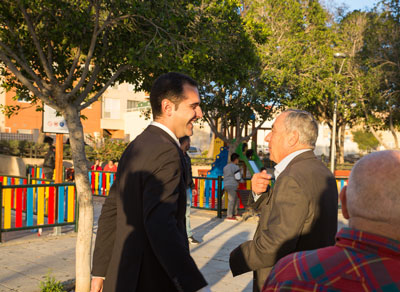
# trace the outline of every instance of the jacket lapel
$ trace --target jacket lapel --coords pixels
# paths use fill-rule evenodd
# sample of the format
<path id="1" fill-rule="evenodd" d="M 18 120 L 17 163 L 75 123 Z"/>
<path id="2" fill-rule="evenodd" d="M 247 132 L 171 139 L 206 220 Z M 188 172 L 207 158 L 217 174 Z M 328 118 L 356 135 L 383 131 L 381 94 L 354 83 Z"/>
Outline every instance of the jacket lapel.
<path id="1" fill-rule="evenodd" d="M 182 179 L 183 182 L 186 182 L 186 176 L 187 178 L 186 170 L 186 166 L 185 159 L 183 153 L 183 152 L 174 139 L 166 132 L 157 126 L 149 125 L 147 129 L 149 131 L 161 136 L 169 141 L 176 147 L 179 154 L 180 160 L 181 169 Z"/>

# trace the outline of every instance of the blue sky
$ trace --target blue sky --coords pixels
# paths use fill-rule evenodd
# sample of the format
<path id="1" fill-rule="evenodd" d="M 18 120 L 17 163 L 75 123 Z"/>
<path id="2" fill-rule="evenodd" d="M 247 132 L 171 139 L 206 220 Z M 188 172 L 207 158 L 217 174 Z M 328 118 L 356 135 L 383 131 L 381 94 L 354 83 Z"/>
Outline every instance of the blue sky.
<path id="1" fill-rule="evenodd" d="M 344 3 L 348 6 L 349 6 L 350 11 L 358 9 L 364 10 L 366 8 L 364 7 L 372 8 L 375 3 L 377 3 L 377 0 L 337 0 L 334 2 L 340 3 Z"/>

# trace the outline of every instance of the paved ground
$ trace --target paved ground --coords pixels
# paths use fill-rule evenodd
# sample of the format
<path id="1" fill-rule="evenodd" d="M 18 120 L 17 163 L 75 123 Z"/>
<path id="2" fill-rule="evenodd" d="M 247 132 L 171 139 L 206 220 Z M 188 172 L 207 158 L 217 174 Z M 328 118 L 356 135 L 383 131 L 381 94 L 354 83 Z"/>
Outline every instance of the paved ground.
<path id="1" fill-rule="evenodd" d="M 66 233 L 58 236 L 51 236 L 48 232 L 39 237 L 31 232 L 25 232 L 23 237 L 19 235 L 8 235 L 8 240 L 0 246 L 0 291 L 15 291 L 32 292 L 39 291 L 39 284 L 45 277 L 49 273 L 61 282 L 75 278 L 75 250 L 76 235 L 72 230 L 65 229 Z M 191 221 L 194 236 L 202 241 L 201 245 L 191 246 L 192 255 L 214 292 L 251 291 L 251 285 L 252 273 L 233 278 L 229 269 L 228 260 L 230 251 L 244 241 L 252 237 L 256 227 L 256 220 L 251 220 L 244 222 L 231 222 L 216 218 L 216 212 L 193 210 Z M 95 204 L 95 218 L 97 218 L 101 207 L 101 201 L 97 200 Z"/>

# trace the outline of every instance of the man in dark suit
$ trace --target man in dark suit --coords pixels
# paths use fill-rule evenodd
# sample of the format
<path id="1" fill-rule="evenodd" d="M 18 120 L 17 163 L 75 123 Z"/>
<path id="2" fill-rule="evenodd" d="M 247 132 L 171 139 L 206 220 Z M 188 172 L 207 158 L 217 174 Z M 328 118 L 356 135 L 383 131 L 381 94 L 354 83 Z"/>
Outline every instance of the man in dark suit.
<path id="1" fill-rule="evenodd" d="M 190 255 L 185 225 L 186 189 L 185 179 L 186 175 L 183 154 L 179 147 L 178 138 L 193 135 L 193 123 L 202 116 L 199 95 L 196 82 L 188 76 L 177 73 L 169 73 L 161 76 L 154 82 L 150 96 L 150 101 L 154 120 L 125 150 L 120 160 L 115 180 L 101 213 L 93 258 L 92 279 L 92 292 L 139 291 L 147 292 L 158 291 L 209 291 L 208 285 Z"/>
<path id="2" fill-rule="evenodd" d="M 305 111 L 289 110 L 280 114 L 273 125 L 272 130 L 264 140 L 269 143 L 270 159 L 278 164 L 275 167 L 275 183 L 273 187 L 269 186 L 272 176 L 264 171 L 253 176 L 252 181 L 252 189 L 255 202 L 254 208 L 261 212 L 259 222 L 253 239 L 242 244 L 233 251 L 230 256 L 230 267 L 234 276 L 250 271 L 254 271 L 253 291 L 260 291 L 271 269 L 279 259 L 292 252 L 314 249 L 335 244 L 335 236 L 337 229 L 338 193 L 334 176 L 315 156 L 313 152 L 318 133 L 318 126 L 312 115 Z"/>

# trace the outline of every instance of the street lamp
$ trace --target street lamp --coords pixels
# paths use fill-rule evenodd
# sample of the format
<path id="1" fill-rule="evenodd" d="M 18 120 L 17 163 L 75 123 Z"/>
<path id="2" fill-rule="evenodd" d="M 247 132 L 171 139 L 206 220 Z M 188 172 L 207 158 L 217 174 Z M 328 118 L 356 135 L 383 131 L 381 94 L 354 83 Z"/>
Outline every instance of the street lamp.
<path id="1" fill-rule="evenodd" d="M 330 165 L 331 171 L 334 175 L 335 165 L 336 143 L 336 134 L 337 114 L 337 108 L 338 102 L 337 95 L 337 81 L 335 81 L 335 88 L 336 86 L 334 103 L 333 120 L 332 130 L 331 141 L 331 146 Z M 338 73 L 340 76 L 344 63 L 345 59 L 347 55 L 343 53 L 338 52 L 333 54 L 334 58 L 339 58 L 343 59 Z"/>

